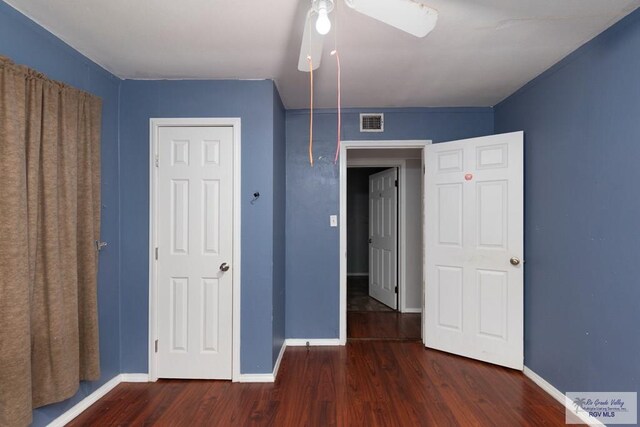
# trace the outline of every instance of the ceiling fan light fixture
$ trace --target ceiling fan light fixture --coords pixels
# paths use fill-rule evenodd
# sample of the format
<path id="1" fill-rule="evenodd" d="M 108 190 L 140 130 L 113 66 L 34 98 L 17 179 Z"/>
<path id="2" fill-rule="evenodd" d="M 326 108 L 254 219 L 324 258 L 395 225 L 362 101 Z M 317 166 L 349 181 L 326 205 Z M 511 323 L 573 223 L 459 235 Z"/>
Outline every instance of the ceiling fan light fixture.
<path id="1" fill-rule="evenodd" d="M 318 18 L 316 22 L 316 29 L 320 35 L 326 35 L 330 31 L 331 27 L 331 23 L 328 17 L 328 13 L 327 13 L 326 9 L 320 9 Z"/>
<path id="2" fill-rule="evenodd" d="M 317 0 L 313 2 L 313 7 L 319 15 L 316 22 L 316 31 L 322 35 L 326 35 L 330 31 L 331 27 L 331 22 L 328 16 L 329 12 L 333 11 L 333 1 L 329 0 Z"/>

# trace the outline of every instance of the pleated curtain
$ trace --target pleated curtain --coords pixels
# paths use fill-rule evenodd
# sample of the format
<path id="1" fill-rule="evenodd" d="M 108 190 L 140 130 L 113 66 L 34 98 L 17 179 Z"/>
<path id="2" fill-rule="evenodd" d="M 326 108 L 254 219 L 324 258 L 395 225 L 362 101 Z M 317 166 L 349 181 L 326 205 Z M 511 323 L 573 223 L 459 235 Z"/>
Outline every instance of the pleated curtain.
<path id="1" fill-rule="evenodd" d="M 100 220 L 100 150 L 101 100 L 95 96 L 49 79 L 37 72 L 0 56 L 0 426 L 21 426 L 30 424 L 33 408 L 64 400 L 77 393 L 80 380 L 96 380 L 100 377 L 99 360 L 97 302 L 97 252 L 94 241 L 99 240 Z"/>

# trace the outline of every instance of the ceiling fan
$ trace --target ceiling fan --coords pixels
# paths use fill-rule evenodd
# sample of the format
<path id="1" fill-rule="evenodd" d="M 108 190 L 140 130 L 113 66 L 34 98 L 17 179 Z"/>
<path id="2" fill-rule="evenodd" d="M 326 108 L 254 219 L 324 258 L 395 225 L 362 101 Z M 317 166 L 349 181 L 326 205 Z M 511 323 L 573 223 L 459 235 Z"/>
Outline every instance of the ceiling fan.
<path id="1" fill-rule="evenodd" d="M 434 9 L 427 6 L 419 0 L 344 0 L 347 6 L 358 12 L 401 30 L 418 37 L 424 37 L 434 29 L 438 18 L 438 12 Z M 298 70 L 308 72 L 319 67 L 323 48 L 323 37 L 331 30 L 331 22 L 328 15 L 334 8 L 336 0 L 312 0 L 312 5 L 306 16 L 298 66 Z"/>

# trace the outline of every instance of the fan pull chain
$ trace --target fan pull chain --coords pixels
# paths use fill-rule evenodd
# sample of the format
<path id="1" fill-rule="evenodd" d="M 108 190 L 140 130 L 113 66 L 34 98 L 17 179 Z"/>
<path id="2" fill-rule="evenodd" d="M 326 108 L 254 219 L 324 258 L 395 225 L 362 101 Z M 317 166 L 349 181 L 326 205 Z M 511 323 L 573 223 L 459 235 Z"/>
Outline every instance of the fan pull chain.
<path id="1" fill-rule="evenodd" d="M 339 23 L 338 3 L 336 5 L 334 15 L 334 19 L 335 23 L 334 28 L 334 48 L 331 55 L 336 57 L 337 73 L 337 138 L 336 151 L 334 161 L 334 165 L 336 164 L 339 158 L 341 146 L 341 71 L 340 58 L 337 47 Z"/>
<path id="2" fill-rule="evenodd" d="M 313 85 L 313 65 L 312 58 L 308 54 L 307 59 L 309 63 L 310 73 L 310 122 L 309 145 L 309 158 L 310 166 L 313 167 L 313 107 L 313 94 L 314 90 Z"/>
<path id="3" fill-rule="evenodd" d="M 341 77 L 340 58 L 337 49 L 336 49 L 331 52 L 331 55 L 336 57 L 337 71 L 337 134 L 337 144 L 335 156 L 334 160 L 334 164 L 336 164 L 338 160 L 340 152 L 341 144 Z"/>

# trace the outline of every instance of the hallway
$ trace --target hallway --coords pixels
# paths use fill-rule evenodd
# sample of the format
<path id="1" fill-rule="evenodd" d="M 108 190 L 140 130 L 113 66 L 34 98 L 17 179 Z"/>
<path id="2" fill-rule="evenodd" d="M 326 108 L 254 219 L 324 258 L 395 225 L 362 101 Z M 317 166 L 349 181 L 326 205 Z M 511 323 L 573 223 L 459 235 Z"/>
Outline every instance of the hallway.
<path id="1" fill-rule="evenodd" d="M 347 278 L 347 336 L 349 341 L 358 340 L 416 341 L 421 341 L 421 313 L 401 313 L 388 307 L 368 295 L 368 278 L 364 276 L 352 276 Z"/>

